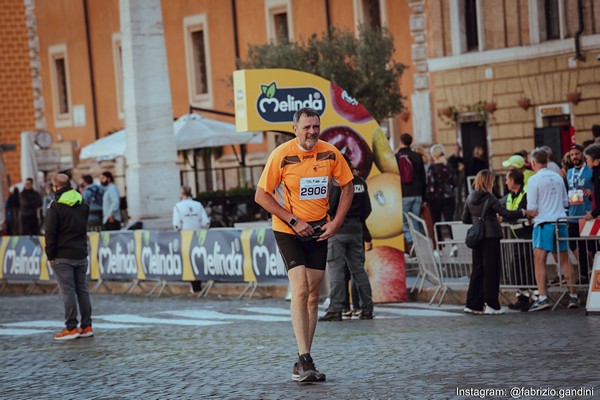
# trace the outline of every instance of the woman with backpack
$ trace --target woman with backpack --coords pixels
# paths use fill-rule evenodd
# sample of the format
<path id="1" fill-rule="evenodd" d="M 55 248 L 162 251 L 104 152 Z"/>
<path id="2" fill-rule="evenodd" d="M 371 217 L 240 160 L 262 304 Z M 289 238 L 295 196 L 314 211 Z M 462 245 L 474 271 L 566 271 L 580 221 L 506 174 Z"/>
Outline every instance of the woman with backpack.
<path id="1" fill-rule="evenodd" d="M 443 145 L 436 144 L 430 147 L 430 154 L 432 158 L 432 162 L 427 171 L 426 197 L 431 215 L 433 224 L 443 221 L 449 222 L 453 220 L 456 202 L 455 195 L 455 190 L 457 183 L 457 175 L 454 169 L 448 165 L 446 158 L 444 154 L 445 150 Z M 440 238 L 444 238 L 440 231 Z M 451 233 L 447 234 L 451 239 Z"/>

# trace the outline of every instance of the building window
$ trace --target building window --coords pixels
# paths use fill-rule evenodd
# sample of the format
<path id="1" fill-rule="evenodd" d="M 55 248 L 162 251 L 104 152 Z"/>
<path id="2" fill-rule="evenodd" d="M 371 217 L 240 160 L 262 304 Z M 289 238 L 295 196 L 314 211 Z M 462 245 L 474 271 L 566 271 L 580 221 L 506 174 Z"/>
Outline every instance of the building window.
<path id="1" fill-rule="evenodd" d="M 358 26 L 365 24 L 375 27 L 382 27 L 387 26 L 387 17 L 386 0 L 354 0 L 355 27 L 358 32 Z"/>
<path id="2" fill-rule="evenodd" d="M 72 126 L 72 112 L 70 92 L 68 64 L 67 50 L 66 45 L 57 45 L 49 47 L 50 70 L 51 78 L 52 97 L 54 121 L 56 127 L 65 127 Z"/>
<path id="3" fill-rule="evenodd" d="M 283 40 L 287 40 L 291 41 L 293 39 L 293 35 L 290 0 L 265 0 L 265 5 L 267 29 L 268 40 L 275 43 L 279 43 Z"/>
<path id="4" fill-rule="evenodd" d="M 558 0 L 545 0 L 544 8 L 546 31 L 546 40 L 560 39 L 560 16 L 559 9 Z"/>
<path id="5" fill-rule="evenodd" d="M 274 24 L 276 41 L 279 42 L 285 40 L 289 37 L 289 31 L 287 21 L 287 12 L 273 13 L 273 20 Z"/>
<path id="6" fill-rule="evenodd" d="M 184 29 L 186 52 L 188 83 L 188 89 L 191 105 L 203 107 L 213 107 L 212 90 L 212 85 L 210 61 L 209 34 L 206 14 L 202 14 L 184 18 Z"/>
<path id="7" fill-rule="evenodd" d="M 115 77 L 116 99 L 117 111 L 119 119 L 124 119 L 124 100 L 123 77 L 122 47 L 121 37 L 121 33 L 113 33 L 112 38 L 114 71 Z"/>
<path id="8" fill-rule="evenodd" d="M 532 44 L 538 44 L 545 41 L 563 39 L 567 38 L 565 2 L 562 0 L 529 0 L 530 38 Z"/>
<path id="9" fill-rule="evenodd" d="M 466 41 L 467 51 L 477 51 L 479 47 L 478 36 L 477 7 L 476 0 L 465 0 L 464 11 L 465 25 Z"/>

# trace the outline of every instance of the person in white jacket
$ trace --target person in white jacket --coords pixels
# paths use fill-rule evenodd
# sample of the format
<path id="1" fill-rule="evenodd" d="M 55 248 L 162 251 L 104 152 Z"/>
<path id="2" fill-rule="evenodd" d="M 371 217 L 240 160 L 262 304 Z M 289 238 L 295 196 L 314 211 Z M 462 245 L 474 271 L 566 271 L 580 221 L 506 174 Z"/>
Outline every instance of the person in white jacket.
<path id="1" fill-rule="evenodd" d="M 173 207 L 173 225 L 176 230 L 192 230 L 207 229 L 210 225 L 210 220 L 202 204 L 192 198 L 191 188 L 187 186 L 183 186 L 181 189 L 181 200 Z"/>

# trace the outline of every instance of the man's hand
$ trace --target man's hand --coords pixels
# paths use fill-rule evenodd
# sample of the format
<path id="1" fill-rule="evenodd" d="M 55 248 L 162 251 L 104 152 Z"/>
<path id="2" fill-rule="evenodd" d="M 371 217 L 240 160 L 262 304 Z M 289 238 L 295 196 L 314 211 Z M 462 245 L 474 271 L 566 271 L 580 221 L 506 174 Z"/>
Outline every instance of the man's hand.
<path id="1" fill-rule="evenodd" d="M 589 221 L 593 219 L 595 218 L 592 215 L 591 211 L 587 211 L 589 212 L 586 212 L 585 218 L 588 222 Z"/>
<path id="2" fill-rule="evenodd" d="M 526 210 L 525 213 L 525 217 L 527 217 L 529 219 L 536 217 L 538 214 L 537 210 Z"/>
<path id="3" fill-rule="evenodd" d="M 333 220 L 321 226 L 321 229 L 323 232 L 316 241 L 321 241 L 326 240 L 334 236 L 339 230 L 341 226 L 336 221 L 336 219 Z"/>
<path id="4" fill-rule="evenodd" d="M 365 251 L 371 251 L 373 249 L 373 245 L 371 241 L 367 241 L 369 242 L 365 242 Z"/>
<path id="5" fill-rule="evenodd" d="M 588 189 L 584 189 L 583 192 L 584 193 L 584 197 L 586 197 L 591 198 L 593 194 L 593 192 L 592 191 Z"/>
<path id="6" fill-rule="evenodd" d="M 49 260 L 50 265 L 53 269 L 54 268 L 55 262 L 55 260 Z"/>
<path id="7" fill-rule="evenodd" d="M 301 237 L 308 237 L 312 235 L 314 231 L 310 224 L 300 219 L 297 219 L 297 223 L 292 228 L 297 235 Z"/>

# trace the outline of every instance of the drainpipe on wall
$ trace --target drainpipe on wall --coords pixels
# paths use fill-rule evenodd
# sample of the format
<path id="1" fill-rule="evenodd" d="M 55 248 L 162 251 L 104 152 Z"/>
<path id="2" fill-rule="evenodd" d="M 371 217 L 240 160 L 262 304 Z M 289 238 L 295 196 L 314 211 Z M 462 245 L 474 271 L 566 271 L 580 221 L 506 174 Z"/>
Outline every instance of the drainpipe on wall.
<path id="1" fill-rule="evenodd" d="M 99 139 L 99 133 L 97 113 L 96 100 L 96 95 L 94 75 L 93 60 L 91 42 L 89 26 L 88 4 L 87 0 L 83 0 L 84 19 L 85 27 L 86 41 L 88 53 L 88 60 L 90 79 L 90 85 L 92 101 L 92 110 L 93 114 L 94 126 L 95 140 Z"/>
<path id="2" fill-rule="evenodd" d="M 331 22 L 330 17 L 330 7 L 329 0 L 325 0 L 325 11 L 326 21 L 327 35 L 329 38 Z"/>
<path id="3" fill-rule="evenodd" d="M 235 54 L 236 62 L 237 63 L 240 57 L 239 51 L 238 30 L 237 17 L 236 6 L 236 2 L 235 0 L 231 0 L 232 18 L 233 31 L 234 41 L 234 50 Z M 236 64 L 236 69 L 238 67 L 237 65 Z"/>
<path id="4" fill-rule="evenodd" d="M 583 0 L 578 0 L 577 4 L 578 8 L 578 12 L 579 28 L 575 35 L 575 51 L 576 53 L 575 58 L 580 61 L 585 61 L 585 57 L 581 50 L 581 36 L 584 31 L 583 8 Z"/>

